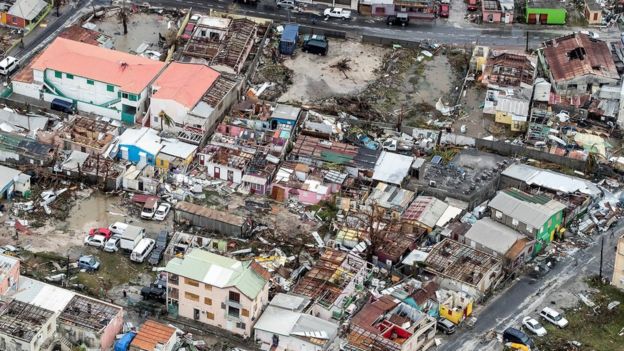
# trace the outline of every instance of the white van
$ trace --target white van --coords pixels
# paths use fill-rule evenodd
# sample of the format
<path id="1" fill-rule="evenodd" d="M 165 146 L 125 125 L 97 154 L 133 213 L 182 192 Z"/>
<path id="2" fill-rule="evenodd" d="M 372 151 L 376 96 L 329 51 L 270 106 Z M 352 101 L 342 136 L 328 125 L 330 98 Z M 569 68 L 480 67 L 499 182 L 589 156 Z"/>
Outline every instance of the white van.
<path id="1" fill-rule="evenodd" d="M 136 247 L 135 247 L 130 256 L 131 261 L 142 263 L 147 256 L 149 255 L 154 248 L 155 244 L 155 240 L 148 238 L 143 238 Z"/>
<path id="2" fill-rule="evenodd" d="M 119 222 L 115 222 L 115 223 L 110 225 L 108 229 L 114 234 L 118 234 L 119 235 L 123 234 L 128 226 L 128 224 L 127 223 Z"/>
<path id="3" fill-rule="evenodd" d="M 1 62 L 0 60 L 0 74 L 4 75 L 8 75 L 14 71 L 19 67 L 19 60 L 14 57 L 10 56 L 6 56 Z"/>

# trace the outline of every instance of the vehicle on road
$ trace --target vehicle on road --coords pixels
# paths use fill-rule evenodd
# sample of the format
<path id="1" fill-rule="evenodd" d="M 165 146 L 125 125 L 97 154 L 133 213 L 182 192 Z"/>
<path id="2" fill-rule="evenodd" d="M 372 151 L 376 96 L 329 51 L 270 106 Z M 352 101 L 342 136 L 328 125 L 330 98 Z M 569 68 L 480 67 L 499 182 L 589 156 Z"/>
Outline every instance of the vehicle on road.
<path id="1" fill-rule="evenodd" d="M 106 240 L 105 236 L 101 235 L 97 234 L 99 235 L 88 235 L 85 237 L 84 244 L 87 245 L 95 247 L 101 248 L 105 245 L 106 241 Z"/>
<path id="2" fill-rule="evenodd" d="M 323 37 L 319 36 L 312 36 L 309 38 L 305 39 L 302 47 L 302 51 L 304 52 L 326 56 L 328 51 L 328 44 L 327 40 Z"/>
<path id="3" fill-rule="evenodd" d="M 151 253 L 154 248 L 155 244 L 155 240 L 148 238 L 143 238 L 132 252 L 130 256 L 130 260 L 138 263 L 142 263 L 145 259 Z"/>
<path id="4" fill-rule="evenodd" d="M 84 269 L 91 272 L 96 271 L 100 268 L 100 263 L 94 256 L 90 255 L 84 255 L 79 257 L 77 264 L 78 264 L 79 269 Z"/>
<path id="5" fill-rule="evenodd" d="M 409 17 L 407 13 L 399 12 L 395 15 L 391 15 L 387 17 L 387 25 L 391 26 L 393 25 L 406 27 L 409 23 Z"/>
<path id="6" fill-rule="evenodd" d="M 526 329 L 530 331 L 532 333 L 538 336 L 543 336 L 547 334 L 547 332 L 545 328 L 535 319 L 529 316 L 527 316 L 523 318 L 522 322 L 522 326 Z"/>
<path id="7" fill-rule="evenodd" d="M 439 17 L 444 18 L 448 18 L 449 16 L 450 9 L 449 4 L 441 3 L 443 4 L 440 4 L 438 13 Z"/>
<path id="8" fill-rule="evenodd" d="M 600 35 L 594 32 L 585 30 L 581 30 L 580 33 L 588 36 L 593 39 L 599 39 Z"/>
<path id="9" fill-rule="evenodd" d="M 559 328 L 563 328 L 567 326 L 568 325 L 568 321 L 562 314 L 555 310 L 549 307 L 545 307 L 539 314 L 542 318 L 551 323 L 559 327 Z"/>
<path id="10" fill-rule="evenodd" d="M 525 345 L 532 349 L 535 347 L 533 342 L 529 336 L 523 332 L 515 328 L 511 327 L 506 329 L 503 333 L 503 343 L 515 343 Z"/>
<path id="11" fill-rule="evenodd" d="M 93 228 L 89 230 L 89 236 L 101 235 L 105 237 L 106 240 L 110 239 L 112 235 L 112 232 L 107 228 L 102 227 L 100 228 Z"/>
<path id="12" fill-rule="evenodd" d="M 106 252 L 116 252 L 119 250 L 120 246 L 120 238 L 117 236 L 113 236 L 108 240 L 104 246 L 103 250 Z"/>
<path id="13" fill-rule="evenodd" d="M 291 9 L 295 9 L 296 7 L 295 1 L 293 0 L 276 0 L 276 6 L 279 8 Z"/>
<path id="14" fill-rule="evenodd" d="M 154 220 L 163 221 L 166 217 L 171 209 L 171 205 L 168 203 L 161 203 L 155 213 L 153 217 Z"/>
<path id="15" fill-rule="evenodd" d="M 141 214 L 141 218 L 148 219 L 152 219 L 158 207 L 158 203 L 157 198 L 149 197 L 146 201 L 143 207 Z"/>
<path id="16" fill-rule="evenodd" d="M 8 56 L 6 57 L 0 61 L 0 74 L 5 75 L 5 76 L 9 75 L 19 67 L 19 61 L 16 57 Z"/>
<path id="17" fill-rule="evenodd" d="M 455 333 L 456 329 L 456 325 L 449 320 L 445 318 L 439 318 L 437 321 L 437 329 L 448 335 Z"/>
<path id="18" fill-rule="evenodd" d="M 328 8 L 324 10 L 323 15 L 327 18 L 336 18 L 344 20 L 350 19 L 351 17 L 351 11 L 349 10 L 345 10 L 341 8 Z"/>

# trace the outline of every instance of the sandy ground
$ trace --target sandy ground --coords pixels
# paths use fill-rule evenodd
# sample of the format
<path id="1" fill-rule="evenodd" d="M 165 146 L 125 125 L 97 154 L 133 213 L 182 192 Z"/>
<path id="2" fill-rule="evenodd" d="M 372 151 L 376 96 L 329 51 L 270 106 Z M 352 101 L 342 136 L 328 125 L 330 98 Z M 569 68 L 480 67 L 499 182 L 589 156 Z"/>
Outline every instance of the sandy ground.
<path id="1" fill-rule="evenodd" d="M 367 84 L 375 78 L 375 69 L 379 67 L 382 59 L 388 49 L 380 47 L 362 44 L 357 42 L 334 39 L 330 39 L 328 56 L 321 56 L 305 53 L 298 49 L 294 58 L 285 60 L 284 65 L 294 71 L 293 83 L 287 91 L 280 97 L 279 102 L 294 101 L 307 102 L 338 95 L 355 93 L 365 88 Z M 348 77 L 333 67 L 329 67 L 344 58 L 351 58 L 350 66 L 352 71 L 346 72 Z"/>
<path id="2" fill-rule="evenodd" d="M 425 63 L 424 72 L 415 87 L 415 91 L 413 94 L 414 102 L 419 102 L 428 103 L 434 105 L 439 98 L 442 97 L 445 103 L 450 104 L 447 97 L 453 86 L 454 75 L 453 70 L 448 60 L 446 55 L 442 55 L 438 54 Z"/>
<path id="3" fill-rule="evenodd" d="M 484 102 L 486 89 L 477 89 L 473 86 L 466 89 L 465 95 L 461 99 L 461 108 L 465 113 L 453 123 L 453 129 L 459 132 L 462 125 L 466 126 L 466 136 L 481 138 L 491 135 L 489 131 L 491 127 L 495 124 L 494 120 L 491 118 L 484 117 L 482 112 L 483 110 L 481 106 Z"/>
<path id="4" fill-rule="evenodd" d="M 155 14 L 139 13 L 131 14 L 128 23 L 128 34 L 124 36 L 122 24 L 116 12 L 108 15 L 102 20 L 94 22 L 98 30 L 112 37 L 114 42 L 115 49 L 126 52 L 135 51 L 143 42 L 151 45 L 150 49 L 159 51 L 158 45 L 158 33 L 165 34 L 167 30 L 168 17 Z"/>

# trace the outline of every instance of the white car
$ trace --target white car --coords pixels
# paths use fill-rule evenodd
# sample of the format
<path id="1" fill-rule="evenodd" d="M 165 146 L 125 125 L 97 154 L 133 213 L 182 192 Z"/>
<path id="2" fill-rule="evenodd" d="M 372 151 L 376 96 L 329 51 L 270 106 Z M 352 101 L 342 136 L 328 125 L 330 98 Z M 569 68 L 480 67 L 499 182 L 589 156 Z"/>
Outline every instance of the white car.
<path id="1" fill-rule="evenodd" d="M 106 242 L 106 237 L 103 235 L 96 235 L 90 236 L 88 234 L 84 241 L 85 245 L 87 245 L 101 248 L 102 246 L 103 248 Z"/>
<path id="2" fill-rule="evenodd" d="M 171 207 L 171 205 L 167 203 L 161 203 L 155 213 L 153 217 L 154 221 L 155 220 L 161 221 L 165 219 L 169 212 Z"/>
<path id="3" fill-rule="evenodd" d="M 343 8 L 326 8 L 323 13 L 324 17 L 329 18 L 336 18 L 344 20 L 350 19 L 351 17 L 351 11 L 342 9 Z"/>
<path id="4" fill-rule="evenodd" d="M 119 250 L 120 244 L 120 238 L 117 236 L 112 236 L 106 243 L 102 249 L 106 252 L 116 252 Z"/>
<path id="5" fill-rule="evenodd" d="M 523 327 L 525 328 L 534 334 L 538 336 L 543 336 L 547 334 L 546 330 L 538 321 L 533 318 L 529 316 L 523 318 L 522 323 Z"/>
<path id="6" fill-rule="evenodd" d="M 540 313 L 540 316 L 549 322 L 561 328 L 563 328 L 567 326 L 568 325 L 568 321 L 562 314 L 555 310 L 549 307 L 545 307 Z"/>
<path id="7" fill-rule="evenodd" d="M 579 32 L 582 34 L 588 35 L 590 38 L 595 39 L 599 39 L 599 34 L 596 33 L 591 31 L 583 30 Z"/>
<path id="8" fill-rule="evenodd" d="M 114 234 L 122 235 L 128 226 L 128 224 L 121 222 L 115 222 L 115 223 L 110 225 L 108 229 Z"/>

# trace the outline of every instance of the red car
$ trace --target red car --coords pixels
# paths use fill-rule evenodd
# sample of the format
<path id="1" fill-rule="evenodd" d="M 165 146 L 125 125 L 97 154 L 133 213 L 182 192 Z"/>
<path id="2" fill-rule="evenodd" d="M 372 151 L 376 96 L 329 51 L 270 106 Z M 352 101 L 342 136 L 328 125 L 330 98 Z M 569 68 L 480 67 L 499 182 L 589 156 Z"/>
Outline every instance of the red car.
<path id="1" fill-rule="evenodd" d="M 185 30 L 182 36 L 182 40 L 186 40 L 190 39 L 193 33 L 195 26 L 195 24 L 193 23 L 189 23 L 185 28 Z"/>
<path id="2" fill-rule="evenodd" d="M 439 17 L 444 18 L 448 18 L 449 16 L 449 4 L 443 4 L 445 3 L 441 4 L 440 3 L 439 10 L 439 14 L 438 12 Z"/>
<path id="3" fill-rule="evenodd" d="M 112 236 L 112 232 L 107 228 L 91 228 L 89 232 L 89 236 L 102 235 L 108 240 Z"/>
<path id="4" fill-rule="evenodd" d="M 468 0 L 467 10 L 470 11 L 474 11 L 478 10 L 477 1 L 478 0 Z"/>

